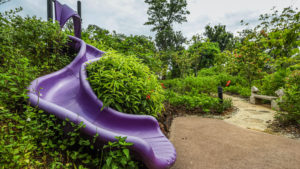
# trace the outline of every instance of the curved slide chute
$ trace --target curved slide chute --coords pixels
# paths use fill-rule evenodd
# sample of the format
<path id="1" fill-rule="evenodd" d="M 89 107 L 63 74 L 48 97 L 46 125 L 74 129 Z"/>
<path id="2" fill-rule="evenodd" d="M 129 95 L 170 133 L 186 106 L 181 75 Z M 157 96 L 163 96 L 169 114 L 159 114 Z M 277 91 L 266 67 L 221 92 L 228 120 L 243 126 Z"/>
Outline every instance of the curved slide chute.
<path id="1" fill-rule="evenodd" d="M 96 61 L 100 59 L 104 52 L 103 52 L 79 39 L 81 31 L 80 22 L 80 17 L 72 9 L 65 5 L 61 5 L 58 1 L 55 1 L 56 14 L 56 18 L 63 27 L 67 20 L 72 17 L 74 20 L 75 37 L 69 36 L 71 41 L 69 45 L 77 51 L 79 51 L 77 56 L 69 65 L 58 71 L 38 78 L 33 81 L 29 87 L 29 101 L 33 106 L 37 106 L 45 111 L 54 115 L 63 120 L 67 118 L 78 125 L 81 121 L 87 126 L 81 130 L 88 135 L 93 136 L 98 132 L 100 142 L 116 141 L 115 136 L 126 136 L 128 141 L 134 144 L 129 148 L 139 155 L 148 168 L 153 169 L 159 169 L 170 168 L 174 163 L 176 159 L 176 152 L 174 147 L 161 131 L 158 122 L 154 117 L 145 115 L 134 115 L 122 113 L 108 107 L 101 110 L 103 104 L 94 93 L 89 84 L 85 68 L 88 63 Z"/>

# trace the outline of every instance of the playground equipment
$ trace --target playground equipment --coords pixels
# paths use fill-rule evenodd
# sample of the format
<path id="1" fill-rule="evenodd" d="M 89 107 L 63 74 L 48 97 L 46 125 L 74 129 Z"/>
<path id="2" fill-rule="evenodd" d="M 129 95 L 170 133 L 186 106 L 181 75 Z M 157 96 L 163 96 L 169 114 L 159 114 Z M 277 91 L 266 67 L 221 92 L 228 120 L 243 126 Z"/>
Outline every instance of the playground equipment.
<path id="1" fill-rule="evenodd" d="M 78 125 L 81 121 L 87 126 L 81 130 L 88 135 L 93 136 L 97 133 L 99 134 L 98 142 L 116 141 L 115 136 L 127 136 L 127 142 L 132 142 L 133 146 L 130 147 L 132 151 L 139 155 L 148 168 L 153 169 L 160 169 L 172 167 L 176 159 L 176 151 L 172 144 L 164 135 L 161 131 L 158 122 L 154 117 L 145 115 L 132 115 L 122 113 L 108 107 L 105 108 L 101 111 L 103 104 L 93 92 L 88 82 L 85 68 L 87 63 L 93 62 L 99 60 L 104 53 L 92 46 L 85 43 L 83 40 L 79 39 L 81 34 L 81 23 L 80 16 L 69 7 L 61 4 L 55 0 L 55 17 L 59 22 L 62 28 L 68 19 L 73 18 L 74 24 L 75 37 L 69 36 L 71 42 L 69 45 L 77 51 L 79 51 L 77 56 L 69 65 L 58 71 L 38 78 L 33 81 L 29 87 L 29 100 L 33 106 L 37 106 L 63 120 L 67 118 Z"/>

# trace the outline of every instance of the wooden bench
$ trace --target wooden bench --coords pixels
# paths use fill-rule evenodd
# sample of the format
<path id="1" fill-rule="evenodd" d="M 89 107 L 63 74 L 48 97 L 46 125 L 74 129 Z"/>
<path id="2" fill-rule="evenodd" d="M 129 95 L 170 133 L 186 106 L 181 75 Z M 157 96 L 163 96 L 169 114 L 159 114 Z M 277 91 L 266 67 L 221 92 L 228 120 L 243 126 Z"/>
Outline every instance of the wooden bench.
<path id="1" fill-rule="evenodd" d="M 251 89 L 250 103 L 254 104 L 258 104 L 261 100 L 270 100 L 271 102 L 271 108 L 276 110 L 280 110 L 280 109 L 276 100 L 279 98 L 280 98 L 280 102 L 282 99 L 282 95 L 283 97 L 284 93 L 282 89 L 280 89 L 275 92 L 279 97 L 271 96 L 261 95 L 257 94 L 258 90 L 259 91 L 254 85 Z"/>

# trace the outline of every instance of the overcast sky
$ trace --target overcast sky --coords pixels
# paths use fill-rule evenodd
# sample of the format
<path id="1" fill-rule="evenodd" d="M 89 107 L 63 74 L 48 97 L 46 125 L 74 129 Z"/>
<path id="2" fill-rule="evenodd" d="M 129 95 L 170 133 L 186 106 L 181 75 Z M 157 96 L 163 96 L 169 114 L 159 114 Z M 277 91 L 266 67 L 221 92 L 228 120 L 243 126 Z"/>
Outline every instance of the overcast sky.
<path id="1" fill-rule="evenodd" d="M 270 12 L 270 9 L 275 6 L 279 10 L 289 6 L 300 8 L 300 0 L 188 0 L 188 10 L 190 11 L 190 15 L 188 15 L 188 22 L 175 26 L 175 30 L 181 30 L 185 36 L 189 38 L 197 33 L 202 33 L 207 24 L 215 25 L 219 23 L 226 25 L 228 30 L 234 33 L 242 29 L 240 22 L 242 19 L 251 24 L 256 26 L 258 17 L 261 14 Z M 82 4 L 82 11 L 83 25 L 85 28 L 89 24 L 95 24 L 110 31 L 115 30 L 119 33 L 123 33 L 128 35 L 132 34 L 153 36 L 155 34 L 150 31 L 150 26 L 143 25 L 147 20 L 147 10 L 148 6 L 144 2 L 144 0 L 81 0 Z M 20 15 L 35 15 L 44 19 L 46 19 L 47 14 L 46 5 L 47 0 L 12 0 L 4 4 L 0 5 L 0 10 L 1 12 L 21 6 L 24 8 Z M 61 3 L 65 3 L 76 10 L 77 0 L 60 0 Z"/>

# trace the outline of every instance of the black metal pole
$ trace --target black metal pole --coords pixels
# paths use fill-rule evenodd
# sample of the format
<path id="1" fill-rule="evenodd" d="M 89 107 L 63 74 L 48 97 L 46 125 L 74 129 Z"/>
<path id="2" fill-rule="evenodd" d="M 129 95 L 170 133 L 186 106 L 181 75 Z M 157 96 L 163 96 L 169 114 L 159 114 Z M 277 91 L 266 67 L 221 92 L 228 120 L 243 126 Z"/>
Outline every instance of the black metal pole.
<path id="1" fill-rule="evenodd" d="M 47 0 L 47 17 L 48 21 L 53 20 L 53 7 L 52 0 Z"/>
<path id="2" fill-rule="evenodd" d="M 220 100 L 220 103 L 223 103 L 223 91 L 222 87 L 218 86 L 218 96 Z"/>
<path id="3" fill-rule="evenodd" d="M 78 0 L 77 3 L 77 11 L 79 16 L 81 17 L 81 1 Z"/>

